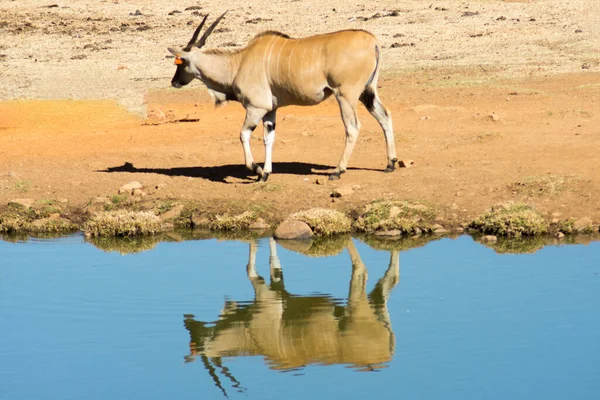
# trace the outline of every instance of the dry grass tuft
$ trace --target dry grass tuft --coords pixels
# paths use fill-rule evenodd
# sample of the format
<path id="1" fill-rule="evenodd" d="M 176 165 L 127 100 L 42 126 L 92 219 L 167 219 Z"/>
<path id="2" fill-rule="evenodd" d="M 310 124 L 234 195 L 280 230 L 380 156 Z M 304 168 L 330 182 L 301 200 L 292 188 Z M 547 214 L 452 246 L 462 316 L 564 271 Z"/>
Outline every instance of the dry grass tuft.
<path id="1" fill-rule="evenodd" d="M 317 208 L 313 208 L 308 210 L 298 212 L 291 215 L 290 218 L 305 222 L 313 231 L 316 236 L 328 236 L 336 234 L 346 233 L 351 231 L 352 224 L 350 218 L 341 212 L 331 209 Z"/>
<path id="2" fill-rule="evenodd" d="M 509 202 L 509 203 L 497 205 L 493 207 L 471 223 L 469 227 L 483 233 L 504 236 L 520 237 L 521 236 L 530 236 L 547 233 L 548 231 L 548 222 L 535 210 L 526 204 Z"/>
<path id="3" fill-rule="evenodd" d="M 356 230 L 367 233 L 374 233 L 380 231 L 398 230 L 404 234 L 424 232 L 430 232 L 436 214 L 421 204 L 412 204 L 405 201 L 376 201 L 366 206 L 364 210 L 354 223 Z"/>
<path id="4" fill-rule="evenodd" d="M 255 213 L 250 211 L 246 211 L 241 214 L 233 216 L 225 215 L 216 215 L 210 222 L 208 227 L 212 230 L 219 230 L 236 231 L 246 229 L 254 222 L 256 221 L 257 217 Z"/>
<path id="5" fill-rule="evenodd" d="M 130 236 L 154 234 L 160 231 L 160 220 L 154 213 L 145 211 L 139 211 L 139 212 L 123 210 L 118 210 L 114 211 L 107 211 L 98 213 L 91 217 L 84 225 L 84 234 L 89 237 L 114 236 Z"/>

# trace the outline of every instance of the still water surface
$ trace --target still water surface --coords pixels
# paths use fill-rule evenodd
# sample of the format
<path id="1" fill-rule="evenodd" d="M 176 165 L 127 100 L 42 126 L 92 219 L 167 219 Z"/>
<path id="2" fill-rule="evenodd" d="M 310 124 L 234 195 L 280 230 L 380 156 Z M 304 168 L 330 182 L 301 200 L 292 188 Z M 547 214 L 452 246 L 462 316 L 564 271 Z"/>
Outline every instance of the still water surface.
<path id="1" fill-rule="evenodd" d="M 0 242 L 0 399 L 181 399 L 185 398 L 320 399 L 396 398 L 401 399 L 598 399 L 600 395 L 600 243 L 544 248 L 530 255 L 499 254 L 466 236 L 432 242 L 416 249 L 376 250 L 356 238 L 343 243 L 337 255 L 323 257 L 307 256 L 266 238 L 256 242 L 204 240 L 159 243 L 153 250 L 127 255 L 103 251 L 85 242 L 80 235 L 54 240 L 33 240 L 23 243 Z"/>

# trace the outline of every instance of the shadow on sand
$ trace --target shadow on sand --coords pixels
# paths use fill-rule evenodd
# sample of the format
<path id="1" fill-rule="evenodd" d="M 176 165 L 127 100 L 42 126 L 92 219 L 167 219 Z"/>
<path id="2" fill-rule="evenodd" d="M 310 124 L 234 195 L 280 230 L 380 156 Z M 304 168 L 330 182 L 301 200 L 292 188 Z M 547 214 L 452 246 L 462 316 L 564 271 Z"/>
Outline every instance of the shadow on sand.
<path id="1" fill-rule="evenodd" d="M 251 172 L 243 164 L 232 164 L 217 166 L 203 167 L 205 166 L 187 167 L 161 168 L 137 168 L 132 163 L 126 162 L 122 166 L 109 167 L 104 170 L 99 170 L 95 172 L 105 172 L 109 173 L 118 172 L 141 173 L 153 173 L 171 176 L 181 176 L 206 179 L 214 182 L 231 183 L 226 181 L 228 177 L 240 179 L 247 179 L 249 183 L 256 179 L 256 175 Z M 336 167 L 318 164 L 299 162 L 279 162 L 273 164 L 273 170 L 275 174 L 308 175 L 313 175 L 328 176 L 332 171 Z M 368 168 L 348 168 L 348 170 L 356 170 L 377 171 L 379 170 Z"/>

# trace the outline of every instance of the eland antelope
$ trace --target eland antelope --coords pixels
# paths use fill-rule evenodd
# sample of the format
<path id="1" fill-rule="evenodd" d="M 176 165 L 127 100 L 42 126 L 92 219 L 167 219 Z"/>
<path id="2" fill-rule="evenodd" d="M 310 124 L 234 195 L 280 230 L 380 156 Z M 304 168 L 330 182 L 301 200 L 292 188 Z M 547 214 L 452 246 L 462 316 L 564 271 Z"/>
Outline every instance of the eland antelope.
<path id="1" fill-rule="evenodd" d="M 241 129 L 240 138 L 243 148 L 246 167 L 258 175 L 258 180 L 266 181 L 272 171 L 272 149 L 275 138 L 276 114 L 278 108 L 289 105 L 306 106 L 319 104 L 333 94 L 338 102 L 346 134 L 345 146 L 337 167 L 328 178 L 337 180 L 345 171 L 360 130 L 360 123 L 357 116 L 357 108 L 359 100 L 381 125 L 385 136 L 387 160 L 386 172 L 393 172 L 397 161 L 391 114 L 378 98 L 377 85 L 380 67 L 380 47 L 374 35 L 363 30 L 345 30 L 309 37 L 296 39 L 275 31 L 266 31 L 255 36 L 245 47 L 238 50 L 220 49 L 204 49 L 206 41 L 225 13 L 212 23 L 199 40 L 198 37 L 206 20 L 206 15 L 185 48 L 167 48 L 175 57 L 176 71 L 171 83 L 173 87 L 179 88 L 198 78 L 205 84 L 217 105 L 230 100 L 240 102 L 246 110 L 246 117 Z M 265 160 L 262 168 L 254 162 L 250 147 L 250 136 L 262 119 L 264 127 Z"/>
<path id="2" fill-rule="evenodd" d="M 238 302 L 227 301 L 217 321 L 213 322 L 198 321 L 191 315 L 185 315 L 184 324 L 190 335 L 190 354 L 185 358 L 188 362 L 200 358 L 216 385 L 226 394 L 217 374 L 217 368 L 239 388 L 240 384 L 223 364 L 223 357 L 262 356 L 272 370 L 288 371 L 312 364 L 330 365 L 345 364 L 362 371 L 379 369 L 391 361 L 395 348 L 395 338 L 387 305 L 390 292 L 399 281 L 399 250 L 391 250 L 389 266 L 369 295 L 366 291 L 367 270 L 352 240 L 348 239 L 346 246 L 352 267 L 348 296 L 345 303 L 326 294 L 296 295 L 286 291 L 281 265 L 277 255 L 275 239 L 269 238 L 270 256 L 270 283 L 266 283 L 256 270 L 257 241 L 250 242 L 249 260 L 246 269 L 247 276 L 254 290 L 254 300 Z"/>

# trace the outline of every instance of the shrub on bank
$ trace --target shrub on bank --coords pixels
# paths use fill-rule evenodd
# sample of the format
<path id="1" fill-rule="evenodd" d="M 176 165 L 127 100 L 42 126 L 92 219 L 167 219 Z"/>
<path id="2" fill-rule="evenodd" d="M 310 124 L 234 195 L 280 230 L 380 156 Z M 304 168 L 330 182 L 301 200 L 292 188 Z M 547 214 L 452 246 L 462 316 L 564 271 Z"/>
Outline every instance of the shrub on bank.
<path id="1" fill-rule="evenodd" d="M 108 211 L 100 212 L 94 215 L 85 223 L 83 228 L 85 235 L 89 237 L 112 236 L 129 236 L 155 234 L 160 231 L 161 227 L 159 218 L 154 213 L 145 211 L 137 211 L 117 210 L 115 211 Z"/>
<path id="2" fill-rule="evenodd" d="M 398 230 L 402 234 L 417 234 L 421 232 L 431 232 L 435 215 L 427 206 L 420 204 L 414 204 L 404 201 L 377 201 L 367 205 L 354 223 L 355 229 L 361 232 L 372 234 L 376 232 Z"/>
<path id="3" fill-rule="evenodd" d="M 548 224 L 542 216 L 535 210 L 526 204 L 509 202 L 509 203 L 494 206 L 471 223 L 469 227 L 486 234 L 492 234 L 502 236 L 511 236 L 515 237 L 524 236 L 530 236 L 547 233 L 548 231 Z"/>
<path id="4" fill-rule="evenodd" d="M 219 230 L 234 231 L 248 229 L 251 224 L 256 221 L 257 217 L 255 213 L 250 211 L 246 211 L 241 214 L 232 216 L 228 215 L 216 215 L 210 222 L 208 227 L 212 230 Z"/>
<path id="5" fill-rule="evenodd" d="M 346 233 L 351 231 L 352 223 L 349 217 L 343 213 L 332 209 L 317 208 L 313 208 L 308 210 L 302 211 L 293 214 L 288 218 L 301 221 L 307 224 L 312 230 L 315 236 L 328 236 L 336 234 Z"/>

